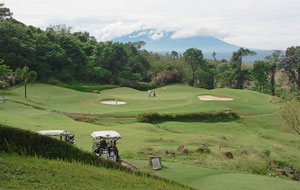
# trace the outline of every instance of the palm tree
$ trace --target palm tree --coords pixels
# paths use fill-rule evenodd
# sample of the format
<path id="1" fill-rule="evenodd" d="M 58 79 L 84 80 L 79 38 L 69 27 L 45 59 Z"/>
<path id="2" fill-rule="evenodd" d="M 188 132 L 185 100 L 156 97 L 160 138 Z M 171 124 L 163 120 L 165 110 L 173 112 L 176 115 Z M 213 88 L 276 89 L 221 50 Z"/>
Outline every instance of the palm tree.
<path id="1" fill-rule="evenodd" d="M 17 69 L 15 73 L 16 73 L 16 77 L 21 79 L 24 83 L 25 91 L 25 98 L 27 98 L 27 84 L 28 82 L 36 79 L 37 75 L 38 74 L 34 71 L 30 71 L 29 68 L 30 67 L 25 66 L 23 69 L 19 68 L 17 68 Z"/>

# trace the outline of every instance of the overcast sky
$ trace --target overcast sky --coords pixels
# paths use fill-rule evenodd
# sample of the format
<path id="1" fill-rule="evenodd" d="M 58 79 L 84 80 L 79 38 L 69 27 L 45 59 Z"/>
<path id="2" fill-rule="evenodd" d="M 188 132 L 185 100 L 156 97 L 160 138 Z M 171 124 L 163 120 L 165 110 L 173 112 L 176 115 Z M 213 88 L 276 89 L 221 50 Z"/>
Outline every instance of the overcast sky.
<path id="1" fill-rule="evenodd" d="M 266 49 L 285 49 L 290 46 L 300 45 L 300 0 L 179 0 L 88 0 L 0 0 L 14 13 L 14 17 L 28 25 L 45 28 L 51 25 L 65 24 L 72 27 L 75 31 L 88 31 L 99 40 L 109 40 L 142 29 L 156 29 L 157 33 L 153 34 L 152 39 L 159 39 L 163 32 L 174 31 L 172 38 L 182 38 L 194 36 L 209 36 L 216 37 L 232 44 L 249 48 Z"/>

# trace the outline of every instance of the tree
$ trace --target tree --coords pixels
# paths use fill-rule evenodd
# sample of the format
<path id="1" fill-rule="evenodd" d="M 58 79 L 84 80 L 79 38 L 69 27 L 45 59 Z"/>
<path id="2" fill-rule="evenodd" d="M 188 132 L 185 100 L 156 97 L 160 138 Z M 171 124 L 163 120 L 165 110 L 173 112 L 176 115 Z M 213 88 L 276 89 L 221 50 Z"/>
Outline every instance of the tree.
<path id="1" fill-rule="evenodd" d="M 255 61 L 254 66 L 253 64 L 252 74 L 255 84 L 256 87 L 259 91 L 260 92 L 266 91 L 268 88 L 268 78 L 270 70 L 270 66 L 268 62 L 263 61 L 259 60 L 261 61 Z"/>
<path id="2" fill-rule="evenodd" d="M 10 9 L 3 6 L 5 5 L 2 3 L 0 3 L 0 19 L 4 19 L 12 16 L 13 14 L 11 11 L 10 13 Z"/>
<path id="3" fill-rule="evenodd" d="M 292 101 L 288 103 L 285 105 L 280 113 L 282 118 L 283 118 L 288 127 L 299 135 L 300 135 L 300 102 L 295 100 L 292 100 Z"/>
<path id="4" fill-rule="evenodd" d="M 12 71 L 9 66 L 5 65 L 3 60 L 0 59 L 0 80 L 6 78 L 4 77 L 12 72 Z"/>
<path id="5" fill-rule="evenodd" d="M 25 66 L 23 69 L 19 68 L 18 67 L 15 73 L 16 73 L 16 78 L 17 78 L 21 79 L 24 83 L 25 91 L 25 98 L 27 98 L 27 83 L 31 81 L 36 79 L 37 77 L 37 73 L 35 71 L 31 71 L 30 72 L 29 67 Z"/>
<path id="6" fill-rule="evenodd" d="M 244 81 L 247 79 L 246 74 L 249 72 L 245 70 L 242 70 L 242 58 L 243 56 L 254 55 L 256 54 L 256 52 L 246 49 L 240 48 L 238 51 L 234 52 L 231 58 L 231 63 L 233 71 L 233 72 L 231 76 L 231 84 L 234 83 L 234 88 L 239 89 L 243 89 L 244 83 Z"/>
<path id="7" fill-rule="evenodd" d="M 177 51 L 172 51 L 171 53 L 171 57 L 174 59 L 179 58 L 178 53 Z"/>
<path id="8" fill-rule="evenodd" d="M 141 49 L 142 47 L 146 45 L 147 44 L 143 41 L 138 41 L 133 43 L 134 45 L 137 49 Z"/>
<path id="9" fill-rule="evenodd" d="M 190 48 L 185 51 L 183 55 L 186 62 L 191 66 L 192 72 L 192 80 L 194 83 L 195 79 L 195 71 L 204 64 L 204 61 L 202 51 L 195 48 Z"/>
<path id="10" fill-rule="evenodd" d="M 216 60 L 216 53 L 217 52 L 213 51 L 212 56 L 214 60 L 215 62 Z"/>
<path id="11" fill-rule="evenodd" d="M 271 93 L 274 97 L 275 93 L 275 75 L 278 63 L 279 63 L 280 59 L 281 52 L 280 50 L 276 50 L 271 54 L 273 55 L 267 56 L 266 55 L 265 60 L 269 62 L 269 66 L 271 78 L 270 81 L 271 89 Z"/>
<path id="12" fill-rule="evenodd" d="M 300 46 L 296 46 L 298 47 L 291 47 L 287 48 L 287 49 L 284 56 L 282 58 L 279 63 L 279 68 L 282 69 L 282 72 L 286 73 L 288 77 L 289 82 L 290 82 L 295 85 L 296 85 L 298 92 L 299 95 L 300 91 Z"/>

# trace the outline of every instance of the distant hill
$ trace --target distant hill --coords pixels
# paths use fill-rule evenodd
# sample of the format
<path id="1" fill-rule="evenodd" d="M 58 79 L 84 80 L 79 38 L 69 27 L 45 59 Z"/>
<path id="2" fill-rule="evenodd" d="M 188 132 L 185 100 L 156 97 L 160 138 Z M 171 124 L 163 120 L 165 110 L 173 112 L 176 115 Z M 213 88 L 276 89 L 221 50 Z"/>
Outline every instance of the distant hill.
<path id="1" fill-rule="evenodd" d="M 145 41 L 146 43 L 145 49 L 152 52 L 156 52 L 162 54 L 169 53 L 174 50 L 182 54 L 186 49 L 191 48 L 196 48 L 201 49 L 206 59 L 212 59 L 211 53 L 215 50 L 217 59 L 225 59 L 229 60 L 233 52 L 239 49 L 240 47 L 223 41 L 219 39 L 213 37 L 201 36 L 185 38 L 177 39 L 173 39 L 170 37 L 174 34 L 172 32 L 158 33 L 154 33 L 153 30 L 146 30 L 144 31 L 137 31 L 127 35 L 115 39 L 112 41 L 119 42 L 124 42 L 122 43 L 128 42 Z M 255 60 L 262 59 L 266 56 L 271 54 L 273 50 L 258 50 L 252 49 L 258 54 L 255 56 L 249 56 L 242 59 L 246 62 L 254 62 Z"/>

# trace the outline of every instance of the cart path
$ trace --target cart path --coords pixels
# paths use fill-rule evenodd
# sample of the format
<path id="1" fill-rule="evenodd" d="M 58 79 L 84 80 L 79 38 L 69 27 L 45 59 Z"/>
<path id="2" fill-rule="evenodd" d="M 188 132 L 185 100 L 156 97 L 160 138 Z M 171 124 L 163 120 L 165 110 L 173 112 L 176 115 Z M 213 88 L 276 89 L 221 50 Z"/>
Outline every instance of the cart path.
<path id="1" fill-rule="evenodd" d="M 125 167 L 131 169 L 133 171 L 140 171 L 140 168 L 135 165 L 131 163 L 126 160 L 121 160 L 121 163 L 120 164 Z"/>

